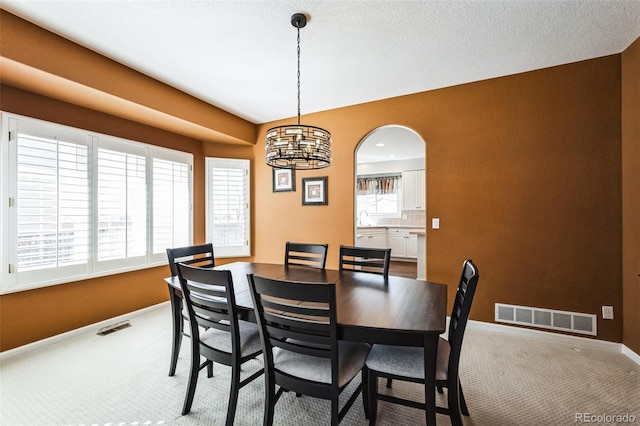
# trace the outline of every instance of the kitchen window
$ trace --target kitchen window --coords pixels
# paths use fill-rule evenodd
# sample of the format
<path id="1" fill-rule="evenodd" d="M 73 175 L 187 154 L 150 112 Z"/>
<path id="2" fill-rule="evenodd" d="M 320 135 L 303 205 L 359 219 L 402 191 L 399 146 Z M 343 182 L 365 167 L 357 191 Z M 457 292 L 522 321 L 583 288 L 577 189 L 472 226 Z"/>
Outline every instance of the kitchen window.
<path id="1" fill-rule="evenodd" d="M 386 175 L 384 176 L 362 176 L 357 178 L 357 186 L 356 190 L 357 196 L 357 208 L 358 212 L 365 211 L 371 215 L 399 216 L 401 210 L 400 206 L 402 179 L 400 175 Z"/>

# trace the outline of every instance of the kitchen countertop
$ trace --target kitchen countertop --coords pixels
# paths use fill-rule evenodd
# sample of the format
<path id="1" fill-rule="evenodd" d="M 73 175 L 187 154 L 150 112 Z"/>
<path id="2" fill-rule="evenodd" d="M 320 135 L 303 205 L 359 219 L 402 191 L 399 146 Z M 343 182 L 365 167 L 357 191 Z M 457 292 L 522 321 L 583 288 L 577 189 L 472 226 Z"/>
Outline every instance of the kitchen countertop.
<path id="1" fill-rule="evenodd" d="M 363 226 L 357 226 L 357 229 L 366 229 L 395 228 L 416 229 L 424 229 L 424 226 L 420 226 L 416 225 L 417 226 L 409 225 L 367 225 Z"/>

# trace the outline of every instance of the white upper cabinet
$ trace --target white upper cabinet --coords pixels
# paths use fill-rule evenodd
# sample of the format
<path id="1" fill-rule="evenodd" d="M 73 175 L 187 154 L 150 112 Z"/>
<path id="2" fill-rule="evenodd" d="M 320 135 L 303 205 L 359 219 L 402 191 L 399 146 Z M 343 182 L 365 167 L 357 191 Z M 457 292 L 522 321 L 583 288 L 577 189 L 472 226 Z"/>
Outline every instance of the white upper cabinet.
<path id="1" fill-rule="evenodd" d="M 403 210 L 424 210 L 426 206 L 425 183 L 425 170 L 412 170 L 408 171 L 404 171 L 402 175 L 403 195 Z"/>

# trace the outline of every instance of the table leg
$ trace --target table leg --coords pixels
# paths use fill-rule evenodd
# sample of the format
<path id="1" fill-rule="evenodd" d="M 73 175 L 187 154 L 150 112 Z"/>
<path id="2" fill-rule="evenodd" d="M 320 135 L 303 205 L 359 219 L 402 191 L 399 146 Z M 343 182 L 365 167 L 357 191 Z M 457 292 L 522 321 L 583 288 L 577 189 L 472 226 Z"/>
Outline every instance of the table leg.
<path id="1" fill-rule="evenodd" d="M 438 334 L 430 333 L 424 335 L 424 357 L 425 379 L 425 407 L 426 425 L 436 425 L 436 405 L 435 403 L 436 391 L 435 387 L 436 383 L 436 369 L 437 347 L 439 338 Z"/>

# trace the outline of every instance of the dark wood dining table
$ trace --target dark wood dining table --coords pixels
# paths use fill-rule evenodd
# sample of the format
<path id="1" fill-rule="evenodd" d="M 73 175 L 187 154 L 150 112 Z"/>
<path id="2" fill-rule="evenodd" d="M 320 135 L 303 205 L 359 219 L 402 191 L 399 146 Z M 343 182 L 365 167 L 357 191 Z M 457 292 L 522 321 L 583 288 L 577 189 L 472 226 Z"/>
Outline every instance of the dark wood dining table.
<path id="1" fill-rule="evenodd" d="M 249 289 L 247 275 L 252 274 L 268 278 L 291 281 L 336 284 L 337 314 L 339 338 L 343 340 L 381 344 L 423 347 L 425 356 L 425 375 L 426 425 L 436 425 L 435 396 L 435 371 L 437 348 L 439 337 L 446 327 L 447 285 L 396 276 L 384 277 L 380 275 L 354 271 L 323 270 L 301 266 L 287 266 L 279 264 L 244 262 L 235 262 L 214 267 L 214 269 L 231 271 L 237 307 L 242 318 L 251 321 L 256 321 Z M 174 345 L 178 344 L 181 331 L 182 295 L 177 277 L 170 277 L 165 280 L 169 287 L 172 310 Z"/>

